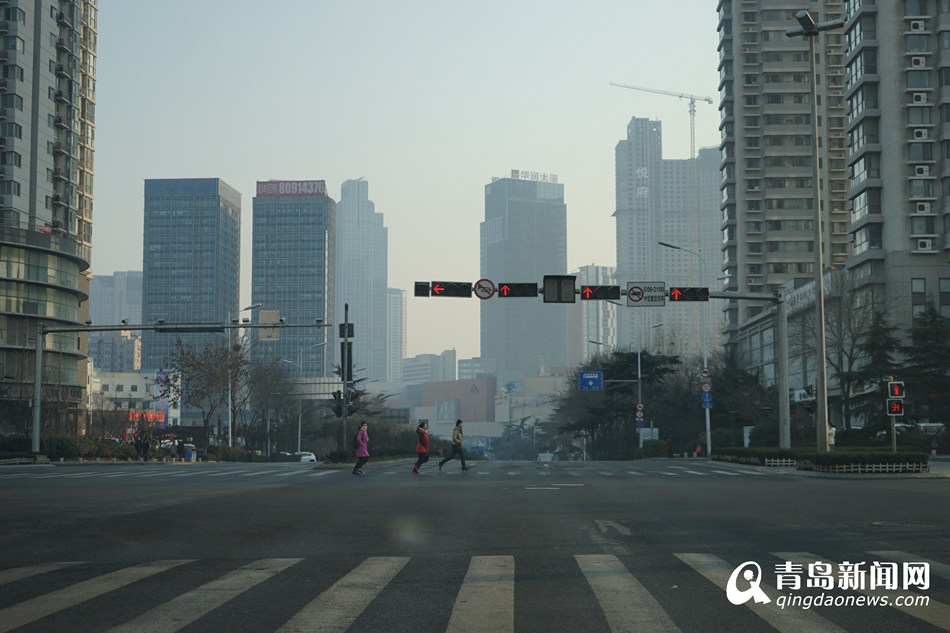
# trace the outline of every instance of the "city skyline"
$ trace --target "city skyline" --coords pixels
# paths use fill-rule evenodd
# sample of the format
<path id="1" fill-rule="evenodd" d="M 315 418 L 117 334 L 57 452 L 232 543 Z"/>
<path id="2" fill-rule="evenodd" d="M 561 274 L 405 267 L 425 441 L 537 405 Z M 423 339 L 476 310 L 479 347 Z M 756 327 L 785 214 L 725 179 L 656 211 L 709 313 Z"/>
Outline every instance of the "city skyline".
<path id="1" fill-rule="evenodd" d="M 415 280 L 447 279 L 474 282 L 478 277 L 478 225 L 482 218 L 484 183 L 513 169 L 557 173 L 566 185 L 569 271 L 591 264 L 614 266 L 614 148 L 631 116 L 664 118 L 666 156 L 686 158 L 689 148 L 687 101 L 609 86 L 616 81 L 716 97 L 716 8 L 698 0 L 683 3 L 688 19 L 677 25 L 683 38 L 672 40 L 653 27 L 663 16 L 661 9 L 608 1 L 585 7 L 490 3 L 474 8 L 450 8 L 431 1 L 397 7 L 371 2 L 371 10 L 334 1 L 316 6 L 292 2 L 273 4 L 275 29 L 262 28 L 254 11 L 236 10 L 235 2 L 169 3 L 163 7 L 106 0 L 100 6 L 96 175 L 97 212 L 92 273 L 141 269 L 140 240 L 119 237 L 141 235 L 144 179 L 204 177 L 222 178 L 244 196 L 240 304 L 250 303 L 250 201 L 256 181 L 271 179 L 325 179 L 329 196 L 338 201 L 343 181 L 366 177 L 390 234 L 389 287 L 408 290 Z M 459 359 L 478 356 L 479 302 L 407 299 L 407 355 L 457 350 Z M 718 113 L 713 105 L 697 107 L 697 147 L 718 144 Z M 667 61 L 652 68 L 637 62 L 647 58 Z M 312 24 L 336 24 L 340 28 L 313 31 Z M 251 93 L 231 90 L 250 81 Z"/>

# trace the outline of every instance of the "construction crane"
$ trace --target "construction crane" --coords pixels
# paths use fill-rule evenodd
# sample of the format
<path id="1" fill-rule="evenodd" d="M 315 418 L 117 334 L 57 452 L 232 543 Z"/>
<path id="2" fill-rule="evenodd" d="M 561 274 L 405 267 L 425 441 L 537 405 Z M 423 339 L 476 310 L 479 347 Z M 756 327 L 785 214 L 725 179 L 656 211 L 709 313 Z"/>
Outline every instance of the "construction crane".
<path id="1" fill-rule="evenodd" d="M 636 86 L 620 83 L 611 82 L 610 85 L 625 88 L 659 94 L 685 99 L 689 100 L 690 128 L 690 159 L 696 158 L 695 147 L 695 123 L 696 101 L 702 101 L 709 104 L 713 104 L 713 99 L 710 97 L 662 90 Z"/>

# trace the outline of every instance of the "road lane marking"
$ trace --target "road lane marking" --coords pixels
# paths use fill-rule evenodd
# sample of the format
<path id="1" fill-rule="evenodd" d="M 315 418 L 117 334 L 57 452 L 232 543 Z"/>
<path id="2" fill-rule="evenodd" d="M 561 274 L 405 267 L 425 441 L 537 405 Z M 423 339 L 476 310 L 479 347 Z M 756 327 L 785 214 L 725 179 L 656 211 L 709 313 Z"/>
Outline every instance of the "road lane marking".
<path id="1" fill-rule="evenodd" d="M 537 486 L 535 487 L 525 487 L 522 489 L 527 490 L 560 490 L 560 488 L 551 486 L 541 487 L 543 486 Z"/>
<path id="2" fill-rule="evenodd" d="M 657 471 L 657 474 L 668 476 L 679 476 L 679 473 L 663 471 Z"/>
<path id="3" fill-rule="evenodd" d="M 925 606 L 907 606 L 897 605 L 892 598 L 889 606 L 943 630 L 950 631 L 950 606 L 927 597 Z M 802 564 L 821 561 L 821 558 L 808 552 L 771 552 L 772 555 L 784 561 Z M 851 590 L 869 597 L 881 597 L 890 595 L 892 590 L 855 588 Z M 914 604 L 923 604 L 922 594 L 904 590 L 900 593 L 903 598 L 912 597 Z"/>
<path id="4" fill-rule="evenodd" d="M 649 631 L 653 633 L 681 633 L 679 629 L 663 608 L 642 584 L 630 573 L 619 559 L 613 555 L 575 555 L 575 559 L 599 603 L 612 633 L 618 633 L 632 631 Z"/>
<path id="5" fill-rule="evenodd" d="M 4 633 L 32 622 L 133 583 L 145 578 L 193 561 L 189 560 L 163 560 L 125 568 L 90 579 L 0 610 L 0 633 Z"/>
<path id="6" fill-rule="evenodd" d="M 251 588 L 305 559 L 301 558 L 275 558 L 255 561 L 160 605 L 125 623 L 110 630 L 109 633 L 173 633 L 188 625 Z"/>
<path id="7" fill-rule="evenodd" d="M 472 558 L 467 572 L 455 601 L 446 633 L 514 633 L 514 597 L 515 565 L 514 556 L 477 556 Z"/>
<path id="8" fill-rule="evenodd" d="M 599 474 L 603 476 L 611 476 L 609 477 L 615 476 L 615 473 L 604 471 L 598 471 L 598 475 Z"/>
<path id="9" fill-rule="evenodd" d="M 372 557 L 365 560 L 356 568 L 310 602 L 279 629 L 276 633 L 339 633 L 345 631 L 409 561 L 409 557 Z"/>
<path id="10" fill-rule="evenodd" d="M 720 470 L 712 470 L 711 472 L 725 475 L 730 476 L 740 476 L 739 473 L 732 472 Z"/>
<path id="11" fill-rule="evenodd" d="M 760 588 L 771 598 L 772 602 L 761 604 L 749 599 L 745 606 L 781 633 L 800 633 L 805 630 L 811 633 L 848 633 L 844 630 L 811 610 L 781 609 L 774 604 L 774 600 L 780 593 L 777 589 L 761 581 Z M 737 566 L 713 555 L 701 553 L 676 553 L 674 555 L 725 592 L 728 580 Z"/>
<path id="12" fill-rule="evenodd" d="M 329 475 L 336 474 L 343 471 L 333 470 L 325 470 L 312 473 L 311 476 L 316 477 L 321 477 Z"/>
<path id="13" fill-rule="evenodd" d="M 595 523 L 601 533 L 607 533 L 608 528 L 612 529 L 625 536 L 631 536 L 631 530 L 625 526 L 614 521 L 606 520 L 594 520 Z"/>
<path id="14" fill-rule="evenodd" d="M 277 475 L 279 477 L 285 477 L 304 473 L 309 472 L 306 470 L 292 470 L 294 471 L 282 473 Z"/>
<path id="15" fill-rule="evenodd" d="M 217 477 L 224 476 L 237 475 L 248 472 L 245 468 L 240 470 L 233 470 L 222 472 L 209 474 L 208 477 Z"/>
<path id="16" fill-rule="evenodd" d="M 627 470 L 628 474 L 633 475 L 642 476 L 644 473 L 636 471 L 628 471 Z"/>
<path id="17" fill-rule="evenodd" d="M 0 572 L 0 585 L 21 580 L 30 577 L 61 569 L 72 565 L 81 564 L 78 562 L 55 562 L 14 568 Z"/>
<path id="18" fill-rule="evenodd" d="M 899 562 L 923 562 L 929 564 L 931 575 L 936 575 L 945 579 L 950 579 L 950 565 L 942 563 L 900 551 L 869 551 L 868 553 L 881 558 Z"/>

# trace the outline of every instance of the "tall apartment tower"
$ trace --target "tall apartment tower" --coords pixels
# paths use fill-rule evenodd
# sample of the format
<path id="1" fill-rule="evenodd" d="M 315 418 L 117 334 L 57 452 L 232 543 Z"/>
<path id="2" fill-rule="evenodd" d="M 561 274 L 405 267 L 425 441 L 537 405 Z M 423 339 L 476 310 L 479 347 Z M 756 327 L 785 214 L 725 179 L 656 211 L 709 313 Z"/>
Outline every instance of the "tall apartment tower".
<path id="1" fill-rule="evenodd" d="M 946 151 L 950 136 L 945 126 L 950 100 L 946 92 L 946 42 L 950 40 L 950 5 L 932 0 L 908 0 L 904 2 L 848 2 L 845 28 L 848 119 L 847 129 L 850 152 L 848 159 L 851 256 L 847 265 L 863 290 L 873 292 L 876 305 L 884 307 L 889 322 L 907 332 L 915 315 L 931 301 L 945 318 L 950 318 L 950 201 L 947 172 L 950 167 Z"/>
<path id="2" fill-rule="evenodd" d="M 240 194 L 217 177 L 196 179 L 158 179 L 145 181 L 142 301 L 142 319 L 144 323 L 155 323 L 162 320 L 169 324 L 194 323 L 225 323 L 229 316 L 237 313 L 239 300 L 241 201 Z M 158 333 L 146 330 L 142 334 L 142 368 L 148 370 L 167 368 L 178 339 L 198 349 L 222 344 L 224 339 L 216 333 Z"/>
<path id="3" fill-rule="evenodd" d="M 722 272 L 728 275 L 728 290 L 748 292 L 771 292 L 789 281 L 797 288 L 815 280 L 814 191 L 815 145 L 812 130 L 812 78 L 807 38 L 786 36 L 786 31 L 799 25 L 793 15 L 804 7 L 800 0 L 721 0 L 718 5 L 719 19 L 721 170 Z M 848 255 L 850 218 L 847 205 L 849 172 L 845 128 L 846 87 L 842 31 L 830 30 L 819 35 L 816 57 L 821 180 L 825 266 L 844 267 Z M 768 307 L 764 302 L 732 301 L 725 310 L 725 331 L 732 346 L 741 324 Z M 817 22 L 843 18 L 845 1 L 822 0 L 805 3 Z M 883 5 L 905 5 L 901 2 L 875 3 L 874 11 Z"/>
<path id="4" fill-rule="evenodd" d="M 495 179 L 485 187 L 485 219 L 480 226 L 480 271 L 482 277 L 498 282 L 524 282 L 541 284 L 545 275 L 565 274 L 567 269 L 567 208 L 564 201 L 564 188 L 555 175 L 514 170 L 511 177 Z M 544 304 L 540 298 L 496 298 L 480 302 L 480 356 L 484 359 L 495 359 L 498 383 L 502 385 L 528 377 L 534 377 L 568 365 L 568 312 L 574 305 Z"/>
<path id="5" fill-rule="evenodd" d="M 384 224 L 383 215 L 375 212 L 375 207 L 368 195 L 369 182 L 361 178 L 342 183 L 340 201 L 337 205 L 336 236 L 336 281 L 337 295 L 335 323 L 344 323 L 344 304 L 349 305 L 349 322 L 354 324 L 355 336 L 352 340 L 353 367 L 366 369 L 359 377 L 374 380 L 386 380 L 389 366 L 387 353 L 388 269 L 388 231 Z"/>
<path id="6" fill-rule="evenodd" d="M 407 302 L 405 289 L 389 288 L 388 293 L 387 349 L 387 369 L 386 382 L 398 382 L 401 378 L 402 360 L 407 356 Z"/>
<path id="7" fill-rule="evenodd" d="M 572 354 L 581 362 L 600 353 L 605 353 L 616 347 L 617 335 L 617 305 L 604 301 L 584 301 L 581 306 L 579 335 L 574 338 L 575 349 Z M 599 266 L 591 264 L 580 268 L 577 272 L 577 285 L 616 285 L 616 268 L 608 266 Z"/>
<path id="8" fill-rule="evenodd" d="M 327 195 L 325 182 L 321 180 L 288 181 L 270 180 L 257 182 L 257 194 L 253 201 L 253 220 L 252 303 L 261 305 L 261 310 L 277 310 L 286 325 L 314 325 L 317 320 L 329 325 L 334 314 L 335 248 L 336 202 Z M 279 341 L 260 340 L 259 330 L 251 330 L 251 339 L 259 356 L 289 363 L 285 367 L 291 376 L 306 377 L 332 376 L 334 352 L 327 344 L 331 339 L 325 327 L 291 327 L 280 330 Z"/>
<path id="9" fill-rule="evenodd" d="M 91 259 L 97 5 L 95 0 L 68 2 L 0 3 L 2 14 L 0 100 L 0 246 L 3 256 L 5 302 L 0 312 L 0 367 L 12 393 L 24 401 L 31 397 L 34 371 L 32 351 L 39 320 L 55 325 L 81 325 L 85 318 Z M 58 406 L 44 406 L 44 412 L 65 411 L 59 422 L 75 421 L 86 382 L 85 359 L 86 337 L 73 334 L 52 334 L 47 337 L 43 381 L 62 387 L 48 390 Z"/>
<path id="10" fill-rule="evenodd" d="M 617 259 L 616 282 L 625 292 L 628 282 L 666 282 L 667 285 L 703 286 L 717 289 L 718 265 L 722 241 L 719 229 L 718 152 L 713 149 L 701 149 L 695 159 L 671 160 L 662 158 L 662 123 L 658 121 L 633 117 L 627 127 L 627 138 L 618 142 L 615 150 L 616 170 L 616 247 Z M 624 349 L 644 349 L 694 357 L 701 353 L 703 316 L 701 311 L 706 305 L 695 303 L 671 306 L 663 310 L 653 307 L 625 307 L 617 313 L 617 347 Z M 712 351 L 718 339 L 718 320 L 707 310 L 706 326 L 707 344 Z M 660 240 L 681 248 L 676 250 L 659 245 Z"/>

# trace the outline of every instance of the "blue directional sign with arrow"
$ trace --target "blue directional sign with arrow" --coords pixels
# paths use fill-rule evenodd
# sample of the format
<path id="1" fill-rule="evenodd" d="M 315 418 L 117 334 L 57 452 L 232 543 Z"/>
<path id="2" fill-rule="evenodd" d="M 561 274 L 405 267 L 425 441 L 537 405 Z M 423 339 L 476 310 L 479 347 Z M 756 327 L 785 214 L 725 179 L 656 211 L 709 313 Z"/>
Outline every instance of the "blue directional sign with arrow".
<path id="1" fill-rule="evenodd" d="M 578 388 L 581 390 L 603 390 L 603 371 L 581 371 L 579 374 L 579 383 Z"/>
<path id="2" fill-rule="evenodd" d="M 702 407 L 706 409 L 712 409 L 712 393 L 705 392 L 701 394 Z"/>

